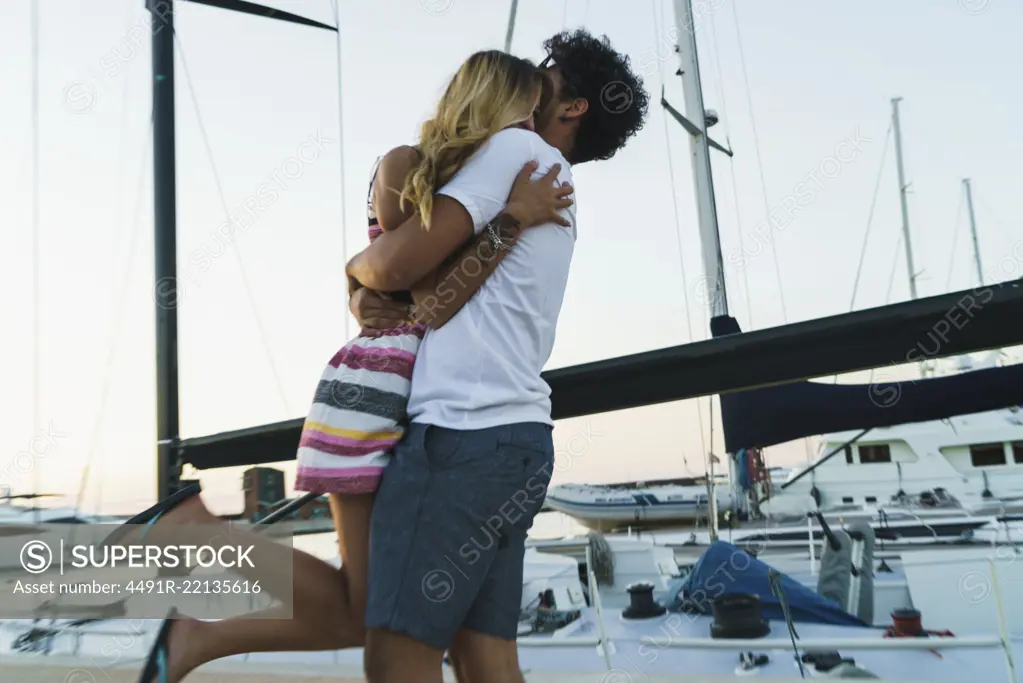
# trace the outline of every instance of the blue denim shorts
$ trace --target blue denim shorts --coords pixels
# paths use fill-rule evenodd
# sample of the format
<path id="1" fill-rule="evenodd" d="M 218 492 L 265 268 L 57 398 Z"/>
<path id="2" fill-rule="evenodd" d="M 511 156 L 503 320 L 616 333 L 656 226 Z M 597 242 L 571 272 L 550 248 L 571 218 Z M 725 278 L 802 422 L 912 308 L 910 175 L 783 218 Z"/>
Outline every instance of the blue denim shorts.
<path id="1" fill-rule="evenodd" d="M 398 446 L 382 477 L 372 513 L 366 627 L 402 633 L 438 650 L 447 649 L 460 628 L 504 639 L 515 640 L 522 599 L 523 565 L 526 535 L 543 503 L 553 470 L 554 456 L 551 426 L 540 423 L 520 423 L 480 430 L 454 430 L 413 423 Z"/>

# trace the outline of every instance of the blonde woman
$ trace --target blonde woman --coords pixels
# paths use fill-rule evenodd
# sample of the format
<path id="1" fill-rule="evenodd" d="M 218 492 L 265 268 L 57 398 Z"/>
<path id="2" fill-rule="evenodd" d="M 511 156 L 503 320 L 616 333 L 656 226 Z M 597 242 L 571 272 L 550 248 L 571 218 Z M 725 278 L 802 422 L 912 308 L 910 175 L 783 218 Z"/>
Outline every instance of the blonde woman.
<path id="1" fill-rule="evenodd" d="M 494 256 L 491 267 L 464 274 L 462 285 L 444 302 L 431 294 L 432 276 L 413 288 L 420 300 L 418 307 L 409 292 L 393 292 L 391 298 L 405 300 L 411 309 L 409 322 L 387 329 L 366 329 L 334 355 L 320 380 L 312 408 L 304 426 L 298 453 L 297 490 L 329 493 L 353 608 L 360 615 L 365 609 L 370 516 L 377 487 L 394 445 L 402 439 L 413 366 L 427 323 L 439 329 L 474 294 L 498 259 Z M 458 71 L 438 103 L 434 116 L 423 125 L 418 146 L 395 148 L 381 159 L 371 182 L 368 221 L 371 242 L 383 233 L 397 228 L 418 213 L 427 232 L 435 192 L 445 185 L 492 135 L 512 126 L 533 130 L 533 114 L 539 107 L 545 81 L 531 62 L 496 50 L 474 53 Z M 572 204 L 569 187 L 551 189 L 549 202 L 538 199 L 522 202 L 520 224 L 527 226 L 563 220 L 557 211 Z M 550 172 L 550 181 L 557 177 L 558 167 Z M 533 168 L 523 171 L 523 184 Z M 351 282 L 353 293 L 361 285 Z"/>
<path id="2" fill-rule="evenodd" d="M 465 246 L 462 254 L 475 251 L 480 268 L 462 272 L 452 296 L 439 297 L 434 284 L 443 272 L 428 275 L 410 292 L 390 292 L 388 297 L 408 304 L 409 321 L 382 329 L 367 326 L 335 354 L 321 376 L 299 445 L 296 490 L 329 493 L 343 566 L 339 570 L 307 554 L 277 546 L 253 534 L 255 575 L 263 581 L 266 590 L 292 611 L 293 619 L 274 619 L 271 613 L 213 622 L 198 621 L 173 613 L 163 623 L 141 675 L 140 683 L 176 683 L 197 667 L 212 660 L 247 652 L 340 649 L 364 644 L 370 519 L 375 493 L 392 449 L 402 438 L 413 364 L 426 327 L 440 328 L 469 300 L 500 261 L 504 253 L 479 251 L 476 242 Z M 511 126 L 534 130 L 534 118 L 549 83 L 532 63 L 496 50 L 474 53 L 460 67 L 438 103 L 434 116 L 423 125 L 418 145 L 393 148 L 378 163 L 371 182 L 368 205 L 369 241 L 419 215 L 428 231 L 434 193 L 447 183 L 491 136 Z M 572 205 L 570 185 L 555 186 L 559 165 L 536 182 L 529 180 L 536 163 L 524 166 L 508 198 L 508 211 L 523 228 L 549 223 L 568 224 L 558 212 Z M 220 524 L 201 502 L 199 485 L 192 485 L 130 520 L 133 524 L 154 524 L 149 543 L 160 543 L 157 522 Z M 290 561 L 292 572 L 273 573 L 272 568 Z M 241 532 L 233 531 L 231 541 L 237 543 Z"/>

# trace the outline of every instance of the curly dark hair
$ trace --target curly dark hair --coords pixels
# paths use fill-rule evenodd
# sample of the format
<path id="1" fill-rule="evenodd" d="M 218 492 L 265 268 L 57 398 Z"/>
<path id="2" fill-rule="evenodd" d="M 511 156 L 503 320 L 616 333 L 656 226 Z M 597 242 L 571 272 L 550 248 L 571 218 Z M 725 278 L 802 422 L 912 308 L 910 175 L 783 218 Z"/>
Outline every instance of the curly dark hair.
<path id="1" fill-rule="evenodd" d="M 571 33 L 562 32 L 544 41 L 544 48 L 564 77 L 565 86 L 560 99 L 583 98 L 589 102 L 589 108 L 581 119 L 572 154 L 572 163 L 610 159 L 644 126 L 648 109 L 649 95 L 644 89 L 642 78 L 631 69 L 628 56 L 616 52 L 606 36 L 595 37 L 583 29 Z"/>

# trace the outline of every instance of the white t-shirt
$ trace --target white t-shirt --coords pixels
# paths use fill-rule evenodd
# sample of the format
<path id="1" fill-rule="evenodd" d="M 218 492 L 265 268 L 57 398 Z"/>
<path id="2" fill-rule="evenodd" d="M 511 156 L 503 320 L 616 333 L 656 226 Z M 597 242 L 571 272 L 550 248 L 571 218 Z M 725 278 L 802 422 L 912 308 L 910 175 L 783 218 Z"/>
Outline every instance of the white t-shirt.
<path id="1" fill-rule="evenodd" d="M 477 429 L 522 422 L 551 423 L 549 385 L 539 376 L 553 349 L 556 325 L 564 297 L 576 236 L 575 205 L 561 213 L 573 224 L 568 228 L 552 223 L 526 229 L 515 246 L 472 299 L 442 328 L 425 333 L 414 368 L 408 412 L 412 421 L 453 429 Z M 525 163 L 535 159 L 539 165 L 532 178 L 543 176 L 555 162 L 561 164 L 559 184 L 572 182 L 571 167 L 562 155 L 533 132 L 522 129 L 508 129 L 495 134 L 439 193 L 459 201 L 472 217 L 476 235 L 504 208 L 513 183 Z M 452 277 L 442 287 L 458 288 L 458 280 Z"/>

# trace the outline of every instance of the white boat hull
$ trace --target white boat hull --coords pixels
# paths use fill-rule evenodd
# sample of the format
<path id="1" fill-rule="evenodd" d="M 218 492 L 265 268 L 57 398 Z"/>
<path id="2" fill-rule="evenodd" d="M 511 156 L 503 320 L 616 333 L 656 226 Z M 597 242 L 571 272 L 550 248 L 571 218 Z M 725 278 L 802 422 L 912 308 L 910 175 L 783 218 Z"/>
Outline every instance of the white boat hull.
<path id="1" fill-rule="evenodd" d="M 547 493 L 546 507 L 571 517 L 588 528 L 602 530 L 631 526 L 649 526 L 669 524 L 690 523 L 709 518 L 710 510 L 706 488 L 698 486 L 662 486 L 646 488 L 625 488 L 610 486 L 564 485 L 552 487 Z M 731 497 L 727 490 L 718 489 L 716 493 L 718 511 L 724 511 L 731 507 Z"/>

